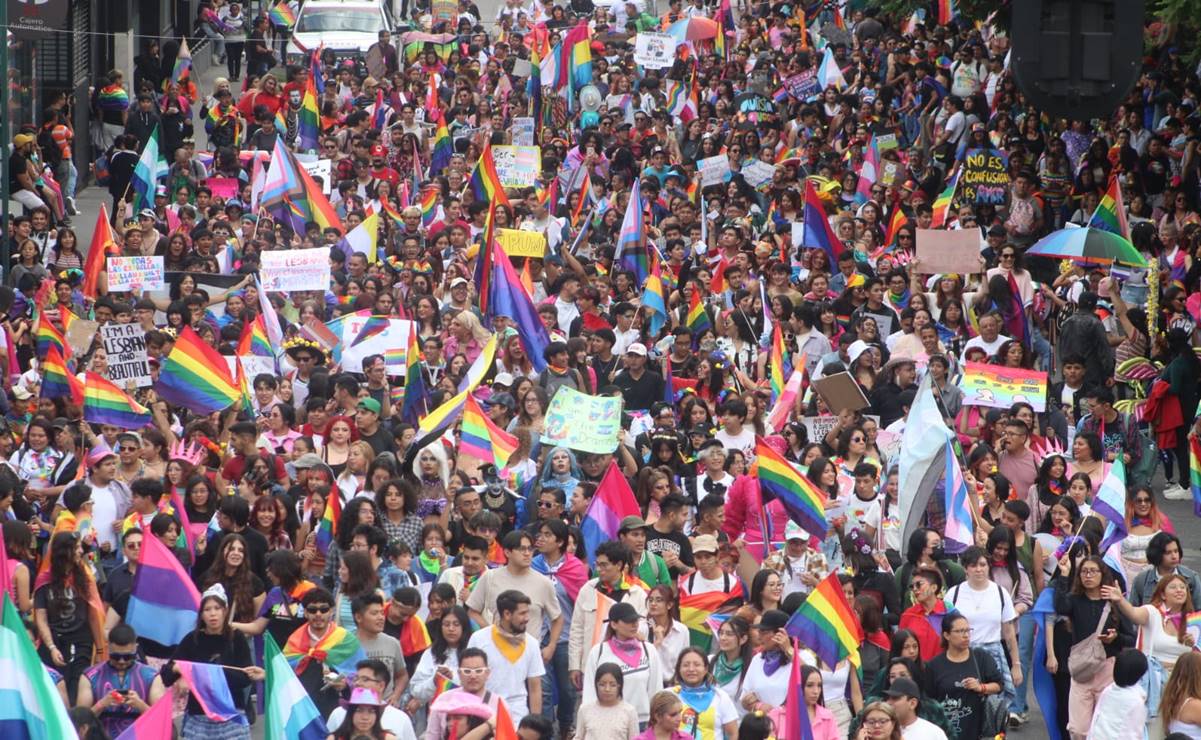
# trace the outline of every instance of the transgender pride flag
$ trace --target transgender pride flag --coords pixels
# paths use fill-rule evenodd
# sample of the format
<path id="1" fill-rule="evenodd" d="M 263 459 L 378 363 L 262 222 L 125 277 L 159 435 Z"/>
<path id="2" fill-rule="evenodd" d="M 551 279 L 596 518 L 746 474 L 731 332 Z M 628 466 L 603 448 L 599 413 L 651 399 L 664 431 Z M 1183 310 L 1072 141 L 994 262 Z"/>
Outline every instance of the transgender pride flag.
<path id="1" fill-rule="evenodd" d="M 632 515 L 638 516 L 641 512 L 634 495 L 625 479 L 618 470 L 616 463 L 611 461 L 610 465 L 602 479 L 581 523 L 581 527 L 589 565 L 594 564 L 597 547 L 604 541 L 616 539 L 621 521 L 624 517 Z"/>
<path id="2" fill-rule="evenodd" d="M 967 487 L 959 465 L 957 456 L 950 442 L 946 442 L 946 474 L 944 483 L 946 516 L 945 537 L 948 552 L 960 552 L 975 544 L 973 517 L 970 511 Z"/>

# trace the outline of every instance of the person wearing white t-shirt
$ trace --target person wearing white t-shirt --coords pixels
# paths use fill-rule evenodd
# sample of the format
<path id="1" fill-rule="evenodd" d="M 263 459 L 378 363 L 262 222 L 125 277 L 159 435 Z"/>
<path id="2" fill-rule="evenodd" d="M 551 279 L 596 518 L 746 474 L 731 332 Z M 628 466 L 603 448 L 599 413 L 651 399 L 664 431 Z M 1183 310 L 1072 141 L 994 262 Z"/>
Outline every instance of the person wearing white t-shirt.
<path id="1" fill-rule="evenodd" d="M 971 647 L 989 653 L 1002 671 L 1006 695 L 1012 700 L 1015 695 L 1014 684 L 1022 681 L 1021 666 L 1015 662 L 1011 670 L 1002 643 L 1004 639 L 1010 655 L 1019 656 L 1015 624 L 1018 616 L 1008 590 L 990 580 L 990 563 L 987 553 L 981 548 L 972 546 L 961 554 L 961 562 L 968 579 L 946 591 L 946 602 L 967 618 L 971 628 Z"/>
<path id="2" fill-rule="evenodd" d="M 501 593 L 496 598 L 495 621 L 493 625 L 476 631 L 469 640 L 468 647 L 482 649 L 488 657 L 489 673 L 486 686 L 488 690 L 500 696 L 505 702 L 515 727 L 528 714 L 541 714 L 543 701 L 541 677 L 546 673 L 538 640 L 525 632 L 530 618 L 530 597 L 519 591 L 509 590 Z"/>
<path id="3" fill-rule="evenodd" d="M 720 442 L 727 451 L 737 450 L 743 453 L 749 463 L 754 456 L 756 441 L 754 430 L 745 426 L 748 412 L 745 402 L 738 398 L 732 398 L 724 403 L 719 411 L 722 423 L 722 429 L 715 434 L 715 439 Z"/>
<path id="4" fill-rule="evenodd" d="M 984 349 L 988 356 L 993 357 L 1004 343 L 1011 338 L 1000 333 L 1001 327 L 1001 320 L 999 315 L 994 312 L 990 312 L 979 318 L 979 335 L 969 340 L 965 346 L 963 353 L 960 357 L 961 361 L 965 361 L 968 350 L 977 347 Z"/>
<path id="5" fill-rule="evenodd" d="M 893 708 L 901 729 L 902 739 L 907 740 L 947 740 L 947 735 L 940 727 L 916 715 L 921 696 L 921 691 L 915 682 L 908 678 L 901 677 L 892 681 L 890 688 L 884 692 L 888 702 Z"/>

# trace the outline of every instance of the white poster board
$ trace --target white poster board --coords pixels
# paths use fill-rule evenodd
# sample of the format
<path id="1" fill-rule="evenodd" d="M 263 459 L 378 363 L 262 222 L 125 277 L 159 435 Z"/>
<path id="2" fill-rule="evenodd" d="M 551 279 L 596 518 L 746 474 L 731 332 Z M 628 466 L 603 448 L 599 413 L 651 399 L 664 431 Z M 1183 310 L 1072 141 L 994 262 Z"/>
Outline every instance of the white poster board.
<path id="1" fill-rule="evenodd" d="M 512 123 L 512 140 L 514 145 L 521 146 L 534 146 L 535 122 L 534 117 L 514 117 Z"/>
<path id="2" fill-rule="evenodd" d="M 263 289 L 269 291 L 285 292 L 311 290 L 327 290 L 330 284 L 331 274 L 329 259 L 329 246 L 311 249 L 263 251 L 260 256 L 261 264 L 260 276 Z"/>
<path id="3" fill-rule="evenodd" d="M 717 156 L 698 160 L 698 166 L 700 171 L 702 186 L 720 185 L 728 179 L 731 173 L 728 157 L 724 155 Z"/>
<path id="4" fill-rule="evenodd" d="M 302 165 L 310 175 L 320 183 L 324 194 L 330 196 L 332 184 L 332 161 L 329 159 L 318 159 L 310 162 L 301 161 Z"/>
<path id="5" fill-rule="evenodd" d="M 492 150 L 498 176 L 503 186 L 508 187 L 534 187 L 537 183 L 537 179 L 541 166 L 540 146 L 493 146 Z"/>
<path id="6" fill-rule="evenodd" d="M 343 370 L 349 372 L 362 372 L 362 362 L 365 357 L 377 354 L 384 355 L 388 365 L 388 375 L 401 376 L 405 371 L 403 360 L 408 344 L 409 335 L 413 328 L 413 322 L 401 319 L 390 319 L 388 328 L 378 334 L 372 336 L 351 347 L 369 316 L 349 315 L 341 323 L 342 350 L 340 360 Z"/>
<path id="7" fill-rule="evenodd" d="M 771 181 L 774 175 L 775 169 L 774 165 L 756 159 L 748 163 L 743 165 L 740 171 L 744 178 L 751 187 L 756 188 Z"/>
<path id="8" fill-rule="evenodd" d="M 138 388 L 148 387 L 152 385 L 145 338 L 145 332 L 138 323 L 120 324 L 111 323 L 99 327 L 108 362 L 108 377 L 114 384 L 126 390 L 131 384 Z"/>
<path id="9" fill-rule="evenodd" d="M 635 63 L 650 69 L 663 69 L 671 67 L 673 63 L 677 44 L 675 38 L 668 34 L 653 32 L 640 32 L 635 39 L 635 50 L 634 55 Z"/>
<path id="10" fill-rule="evenodd" d="M 107 258 L 108 290 L 118 292 L 136 289 L 145 290 L 165 290 L 164 267 L 164 258 L 160 256 L 134 256 L 122 257 L 115 256 Z"/>

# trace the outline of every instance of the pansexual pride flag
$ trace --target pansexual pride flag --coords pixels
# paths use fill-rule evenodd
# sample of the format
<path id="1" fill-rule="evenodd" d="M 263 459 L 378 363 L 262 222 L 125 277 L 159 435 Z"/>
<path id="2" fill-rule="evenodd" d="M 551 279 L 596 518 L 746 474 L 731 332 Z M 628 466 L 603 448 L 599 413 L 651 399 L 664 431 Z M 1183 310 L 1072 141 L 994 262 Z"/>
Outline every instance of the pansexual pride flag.
<path id="1" fill-rule="evenodd" d="M 141 550 L 127 609 L 126 620 L 140 635 L 165 645 L 177 645 L 196 625 L 196 616 L 201 600 L 200 594 L 178 559 L 155 537 L 146 537 Z"/>
<path id="2" fill-rule="evenodd" d="M 814 651 L 828 669 L 832 670 L 842 659 L 848 658 L 852 665 L 859 666 L 859 646 L 864 638 L 862 627 L 847 602 L 837 573 L 830 573 L 811 593 L 790 619 L 786 628 L 787 632 L 804 646 Z"/>
<path id="3" fill-rule="evenodd" d="M 203 415 L 225 409 L 239 400 L 241 394 L 229 372 L 229 368 L 223 357 L 213 348 L 205 343 L 191 327 L 185 325 L 171 352 L 161 366 L 159 379 L 154 387 L 159 396 L 170 403 L 181 405 L 198 414 Z"/>
<path id="4" fill-rule="evenodd" d="M 460 452 L 471 455 L 486 463 L 494 464 L 498 469 L 506 466 L 518 445 L 517 438 L 501 429 L 487 416 L 473 396 L 469 394 L 465 402 L 461 427 Z"/>
<path id="5" fill-rule="evenodd" d="M 619 471 L 615 462 L 611 461 L 609 467 L 602 478 L 581 522 L 581 528 L 588 557 L 589 564 L 595 563 L 596 549 L 603 542 L 616 539 L 622 518 L 633 515 L 640 515 L 641 511 L 637 501 L 625 478 Z"/>
<path id="6" fill-rule="evenodd" d="M 115 384 L 98 374 L 89 371 L 85 373 L 83 415 L 86 421 L 96 424 L 106 424 L 129 430 L 141 429 L 151 423 L 152 418 L 149 410 L 135 401 Z"/>

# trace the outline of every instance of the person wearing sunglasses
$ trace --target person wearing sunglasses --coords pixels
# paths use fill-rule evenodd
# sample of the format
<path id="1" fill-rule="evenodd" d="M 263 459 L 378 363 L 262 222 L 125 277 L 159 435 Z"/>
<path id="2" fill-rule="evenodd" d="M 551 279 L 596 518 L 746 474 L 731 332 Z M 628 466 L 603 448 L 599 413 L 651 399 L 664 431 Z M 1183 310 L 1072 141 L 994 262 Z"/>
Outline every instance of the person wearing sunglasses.
<path id="1" fill-rule="evenodd" d="M 321 714 L 328 717 L 339 704 L 340 695 L 348 683 L 346 665 L 327 662 L 331 655 L 349 656 L 361 658 L 365 655 L 356 636 L 335 623 L 333 612 L 334 597 L 327 589 L 317 587 L 308 591 L 301 600 L 306 621 L 288 639 L 284 648 L 288 653 L 301 655 L 295 664 L 295 671 L 301 683 Z"/>
<path id="2" fill-rule="evenodd" d="M 121 622 L 108 633 L 109 650 L 107 660 L 90 667 L 79 679 L 77 706 L 91 708 L 110 737 L 117 737 L 165 693 L 165 687 L 156 670 L 138 659 L 136 634 L 133 628 Z"/>

